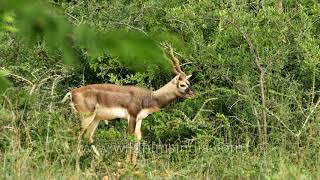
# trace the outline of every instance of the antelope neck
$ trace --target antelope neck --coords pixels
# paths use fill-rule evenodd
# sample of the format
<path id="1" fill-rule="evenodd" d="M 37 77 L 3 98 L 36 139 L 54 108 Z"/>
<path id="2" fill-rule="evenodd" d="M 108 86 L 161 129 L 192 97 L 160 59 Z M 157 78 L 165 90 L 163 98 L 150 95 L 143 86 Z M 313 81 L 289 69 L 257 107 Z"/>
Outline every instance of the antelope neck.
<path id="1" fill-rule="evenodd" d="M 152 92 L 152 96 L 156 99 L 158 105 L 161 107 L 165 106 L 177 98 L 178 96 L 175 91 L 175 85 L 170 82 L 164 86 L 157 90 Z"/>

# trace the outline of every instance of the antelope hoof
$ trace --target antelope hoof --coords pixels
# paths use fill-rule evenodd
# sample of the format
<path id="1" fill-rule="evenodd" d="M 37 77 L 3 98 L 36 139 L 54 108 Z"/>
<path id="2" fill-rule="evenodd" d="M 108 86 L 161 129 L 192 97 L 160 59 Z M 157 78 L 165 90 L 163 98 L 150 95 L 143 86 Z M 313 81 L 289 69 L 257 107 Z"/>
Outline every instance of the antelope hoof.
<path id="1" fill-rule="evenodd" d="M 97 157 L 100 157 L 100 153 L 99 152 L 95 146 L 96 145 L 91 145 L 93 151 Z"/>
<path id="2" fill-rule="evenodd" d="M 132 154 L 128 154 L 127 158 L 127 162 L 130 164 L 133 164 L 134 163 L 134 159 Z"/>
<path id="3" fill-rule="evenodd" d="M 137 164 L 137 160 L 135 156 L 134 158 L 134 155 L 128 155 L 127 162 L 128 160 L 128 163 L 135 166 Z"/>
<path id="4" fill-rule="evenodd" d="M 79 156 L 82 156 L 83 155 L 83 151 L 80 149 L 78 149 L 77 152 Z"/>

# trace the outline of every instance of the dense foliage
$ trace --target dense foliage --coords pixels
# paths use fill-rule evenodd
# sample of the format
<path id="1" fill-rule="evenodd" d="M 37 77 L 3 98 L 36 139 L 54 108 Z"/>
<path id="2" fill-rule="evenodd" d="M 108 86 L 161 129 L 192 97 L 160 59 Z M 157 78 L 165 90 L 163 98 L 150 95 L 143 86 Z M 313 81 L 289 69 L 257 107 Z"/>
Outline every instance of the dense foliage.
<path id="1" fill-rule="evenodd" d="M 113 176 L 145 178 L 246 178 L 286 179 L 291 178 L 319 178 L 320 132 L 320 4 L 317 0 L 292 1 L 286 0 L 260 1 L 256 0 L 236 1 L 184 0 L 175 1 L 161 0 L 128 1 L 124 0 L 98 1 L 68 1 L 58 0 L 45 2 L 14 0 L 0 1 L 0 108 L 0 144 L 1 178 L 34 178 L 33 173 L 43 177 L 100 178 L 105 175 Z M 67 106 L 59 102 L 69 89 L 93 83 L 134 84 L 156 90 L 172 78 L 168 61 L 161 46 L 164 41 L 173 45 L 186 72 L 192 74 L 192 83 L 197 92 L 196 98 L 174 103 L 144 120 L 142 128 L 145 148 L 155 143 L 165 147 L 166 153 L 155 150 L 140 153 L 140 162 L 136 168 L 125 164 L 124 152 L 106 151 L 103 159 L 95 159 L 89 151 L 81 160 L 81 173 L 75 171 L 75 141 L 80 125 Z M 105 148 L 126 138 L 125 130 L 127 125 L 126 121 L 115 121 L 106 126 L 101 124 L 94 138 L 100 148 Z"/>

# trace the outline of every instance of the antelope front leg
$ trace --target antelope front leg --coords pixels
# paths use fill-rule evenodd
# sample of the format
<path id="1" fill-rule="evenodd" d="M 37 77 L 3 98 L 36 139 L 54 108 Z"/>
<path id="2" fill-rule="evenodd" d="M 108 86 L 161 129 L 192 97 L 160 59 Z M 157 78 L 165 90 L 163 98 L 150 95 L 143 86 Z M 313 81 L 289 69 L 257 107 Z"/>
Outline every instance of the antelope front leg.
<path id="1" fill-rule="evenodd" d="M 129 138 L 131 138 L 132 134 L 133 136 L 135 132 L 136 122 L 136 117 L 131 116 L 128 120 L 128 132 L 127 130 Z M 129 139 L 129 145 L 128 150 L 127 159 L 129 163 L 134 163 L 133 161 L 134 159 L 132 149 L 133 149 L 131 139 Z"/>
<path id="2" fill-rule="evenodd" d="M 132 161 L 134 161 L 131 163 L 136 164 L 138 155 L 139 153 L 140 142 L 142 137 L 141 128 L 142 119 L 138 119 L 136 123 L 135 132 L 134 131 L 135 137 L 135 141 L 133 149 L 134 150 L 133 155 Z"/>

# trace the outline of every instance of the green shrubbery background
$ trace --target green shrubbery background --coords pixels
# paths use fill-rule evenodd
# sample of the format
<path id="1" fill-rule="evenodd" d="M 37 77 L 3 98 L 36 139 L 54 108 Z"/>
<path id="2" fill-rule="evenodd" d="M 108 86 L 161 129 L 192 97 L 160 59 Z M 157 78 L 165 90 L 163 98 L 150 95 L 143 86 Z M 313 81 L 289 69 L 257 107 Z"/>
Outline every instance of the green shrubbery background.
<path id="1" fill-rule="evenodd" d="M 0 68 L 0 80 L 3 94 L 0 98 L 0 147 L 1 173 L 3 178 L 35 178 L 34 173 L 44 178 L 100 178 L 104 175 L 144 178 L 246 178 L 286 179 L 295 178 L 319 178 L 320 120 L 319 104 L 320 74 L 320 3 L 315 0 L 295 1 L 200 1 L 191 0 L 187 1 L 148 0 L 144 1 L 49 1 L 44 4 L 37 1 L 27 2 L 17 0 L 0 2 Z M 210 147 L 207 152 L 180 151 L 176 154 L 156 153 L 147 154 L 141 153 L 141 161 L 135 169 L 125 164 L 125 153 L 108 152 L 103 159 L 97 160 L 89 153 L 81 159 L 82 168 L 80 173 L 75 171 L 75 139 L 80 128 L 78 120 L 72 116 L 69 108 L 59 102 L 69 89 L 93 83 L 134 84 L 156 90 L 172 78 L 168 61 L 160 46 L 161 42 L 169 42 L 174 47 L 180 58 L 184 71 L 192 75 L 192 83 L 198 93 L 197 98 L 173 103 L 162 111 L 149 116 L 143 123 L 143 138 L 146 144 L 153 143 L 187 145 L 193 147 Z M 107 146 L 109 141 L 116 142 L 125 139 L 126 121 L 115 121 L 106 126 L 100 125 L 95 136 L 96 145 Z"/>

